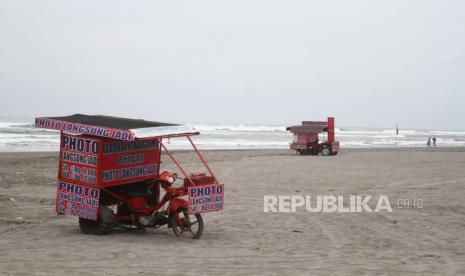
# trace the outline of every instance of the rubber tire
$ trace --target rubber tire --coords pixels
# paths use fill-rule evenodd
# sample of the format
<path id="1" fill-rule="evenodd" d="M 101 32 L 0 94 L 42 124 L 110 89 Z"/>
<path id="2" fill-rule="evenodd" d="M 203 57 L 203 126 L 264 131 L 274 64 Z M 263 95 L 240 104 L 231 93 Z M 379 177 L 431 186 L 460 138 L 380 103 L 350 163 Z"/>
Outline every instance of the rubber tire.
<path id="1" fill-rule="evenodd" d="M 105 206 L 99 206 L 99 217 L 97 221 L 81 218 L 79 218 L 79 226 L 81 231 L 85 234 L 102 235 L 111 233 L 113 228 L 114 220 L 114 214 L 112 210 Z"/>
<path id="2" fill-rule="evenodd" d="M 329 147 L 327 146 L 323 146 L 320 151 L 322 156 L 329 156 L 331 153 L 331 151 Z"/>
<path id="3" fill-rule="evenodd" d="M 181 212 L 185 212 L 185 214 L 187 214 L 187 210 L 183 208 L 176 210 L 176 213 L 170 215 L 169 220 L 169 228 L 170 226 L 177 237 L 179 237 L 183 235 L 179 233 L 178 233 L 175 225 L 176 219 L 176 214 L 180 213 Z M 204 228 L 204 225 L 202 217 L 200 214 L 195 214 L 195 218 L 196 217 L 199 224 L 199 228 L 198 232 L 194 235 L 193 234 L 192 239 L 200 239 L 201 235 L 202 236 Z"/>

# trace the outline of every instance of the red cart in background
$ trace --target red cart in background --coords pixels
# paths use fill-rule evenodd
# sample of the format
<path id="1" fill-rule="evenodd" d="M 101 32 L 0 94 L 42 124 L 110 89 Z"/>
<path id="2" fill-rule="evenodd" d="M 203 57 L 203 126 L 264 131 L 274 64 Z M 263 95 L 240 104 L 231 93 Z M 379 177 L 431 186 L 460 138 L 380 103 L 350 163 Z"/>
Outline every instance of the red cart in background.
<path id="1" fill-rule="evenodd" d="M 204 225 L 201 213 L 222 210 L 224 198 L 224 185 L 219 182 L 205 159 L 198 150 L 191 137 L 200 133 L 189 126 L 105 116 L 92 116 L 76 114 L 71 116 L 59 117 L 43 117 L 35 119 L 35 127 L 52 129 L 61 131 L 60 152 L 57 191 L 56 210 L 58 214 L 67 214 L 79 217 L 80 228 L 84 234 L 106 234 L 116 228 L 135 229 L 156 228 L 167 224 L 177 236 L 186 236 L 198 239 L 203 234 Z M 188 174 L 164 143 L 165 138 L 185 137 L 189 142 L 209 173 Z M 184 178 L 178 177 L 177 173 L 159 170 L 162 150 L 170 157 Z M 182 179 L 182 185 L 174 185 L 177 179 Z"/>
<path id="2" fill-rule="evenodd" d="M 303 121 L 302 125 L 287 127 L 287 130 L 293 133 L 293 141 L 290 146 L 291 149 L 302 155 L 316 155 L 320 154 L 324 156 L 335 155 L 339 152 L 339 142 L 335 140 L 335 122 L 333 117 L 328 117 L 328 121 Z M 320 142 L 319 139 L 319 134 L 327 132 L 327 140 Z"/>

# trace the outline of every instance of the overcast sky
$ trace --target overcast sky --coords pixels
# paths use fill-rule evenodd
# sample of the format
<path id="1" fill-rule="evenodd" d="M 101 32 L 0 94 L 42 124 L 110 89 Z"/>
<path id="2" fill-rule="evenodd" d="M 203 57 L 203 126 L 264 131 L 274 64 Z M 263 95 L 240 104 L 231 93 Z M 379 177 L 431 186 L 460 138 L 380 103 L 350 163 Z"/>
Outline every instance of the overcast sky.
<path id="1" fill-rule="evenodd" d="M 338 126 L 394 127 L 438 129 L 465 129 L 465 1 L 388 0 L 384 1 L 269 1 L 43 1 L 0 1 L 0 117 L 32 117 L 41 115 L 102 114 L 176 122 L 281 124 L 320 119 L 334 115 Z"/>

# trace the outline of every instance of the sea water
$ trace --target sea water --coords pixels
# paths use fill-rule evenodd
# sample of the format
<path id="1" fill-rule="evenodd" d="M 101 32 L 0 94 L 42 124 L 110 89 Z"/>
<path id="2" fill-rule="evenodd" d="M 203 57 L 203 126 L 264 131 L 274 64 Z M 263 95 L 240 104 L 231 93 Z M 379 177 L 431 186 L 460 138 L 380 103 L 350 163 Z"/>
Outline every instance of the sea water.
<path id="1" fill-rule="evenodd" d="M 235 124 L 226 125 L 216 124 L 195 124 L 190 124 L 202 133 L 194 138 L 196 145 L 201 149 L 287 149 L 292 139 L 292 135 L 286 131 L 286 126 L 272 125 L 257 125 Z M 340 127 L 335 129 L 336 139 L 340 141 L 341 147 L 352 148 L 407 147 L 425 147 L 428 137 L 437 136 L 437 146 L 442 147 L 460 147 L 465 146 L 465 131 L 460 131 L 400 129 L 396 145 L 396 130 L 384 128 L 368 128 Z M 59 131 L 35 128 L 32 119 L 16 119 L 0 118 L 0 151 L 6 152 L 59 151 Z M 164 140 L 168 147 L 174 149 L 180 149 L 189 148 L 189 142 L 184 138 L 173 138 Z M 321 140 L 325 140 L 325 135 L 320 135 Z"/>

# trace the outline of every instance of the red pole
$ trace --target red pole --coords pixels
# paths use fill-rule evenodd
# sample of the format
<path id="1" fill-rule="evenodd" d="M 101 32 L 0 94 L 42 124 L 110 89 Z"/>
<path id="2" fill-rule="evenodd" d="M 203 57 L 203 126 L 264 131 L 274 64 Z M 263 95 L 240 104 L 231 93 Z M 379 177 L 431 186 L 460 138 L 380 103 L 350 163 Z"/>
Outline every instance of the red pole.
<path id="1" fill-rule="evenodd" d="M 331 146 L 334 143 L 335 139 L 335 122 L 334 117 L 328 117 L 328 122 L 327 127 L 328 131 L 328 142 Z"/>
<path id="2" fill-rule="evenodd" d="M 211 169 L 208 164 L 206 160 L 202 155 L 195 145 L 192 140 L 188 135 L 187 138 L 189 140 L 195 151 L 210 174 L 214 179 L 215 183 L 218 183 L 216 177 Z"/>
<path id="3" fill-rule="evenodd" d="M 182 172 L 184 176 L 191 184 L 191 185 L 195 185 L 187 173 L 181 166 L 180 164 L 174 156 L 166 147 L 162 142 L 162 139 L 159 139 L 159 142 L 160 144 L 176 165 L 181 172 Z"/>

